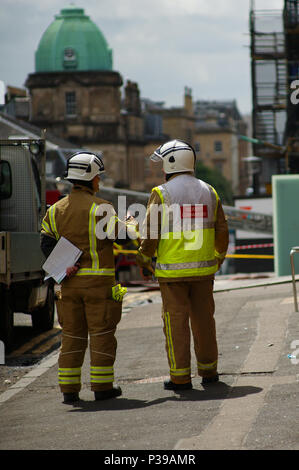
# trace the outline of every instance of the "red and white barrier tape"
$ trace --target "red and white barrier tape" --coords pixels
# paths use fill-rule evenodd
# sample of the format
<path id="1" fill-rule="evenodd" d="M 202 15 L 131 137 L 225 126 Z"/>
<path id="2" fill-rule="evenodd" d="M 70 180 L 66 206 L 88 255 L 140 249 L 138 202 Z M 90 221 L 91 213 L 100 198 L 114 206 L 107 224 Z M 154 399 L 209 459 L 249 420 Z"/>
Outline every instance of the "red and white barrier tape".
<path id="1" fill-rule="evenodd" d="M 272 243 L 267 243 L 265 244 L 258 244 L 246 245 L 234 246 L 230 246 L 230 249 L 235 250 L 251 249 L 262 248 L 267 248 L 274 247 L 274 244 Z"/>

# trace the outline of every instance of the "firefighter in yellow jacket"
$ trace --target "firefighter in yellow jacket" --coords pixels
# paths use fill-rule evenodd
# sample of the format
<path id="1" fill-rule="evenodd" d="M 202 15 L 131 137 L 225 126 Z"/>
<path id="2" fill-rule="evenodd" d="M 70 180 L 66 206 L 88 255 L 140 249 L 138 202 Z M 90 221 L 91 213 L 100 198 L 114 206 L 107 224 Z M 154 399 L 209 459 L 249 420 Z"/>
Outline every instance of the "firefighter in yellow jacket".
<path id="1" fill-rule="evenodd" d="M 140 266 L 151 266 L 152 257 L 156 256 L 155 276 L 159 280 L 163 305 L 163 320 L 167 354 L 170 371 L 170 379 L 164 382 L 164 389 L 178 391 L 192 388 L 191 373 L 190 334 L 189 320 L 193 336 L 198 373 L 202 378 L 202 383 L 206 384 L 219 381 L 217 366 L 218 355 L 214 311 L 213 286 L 214 275 L 224 260 L 228 245 L 228 229 L 220 200 L 214 188 L 194 176 L 196 155 L 192 147 L 183 141 L 174 140 L 161 145 L 150 158 L 155 161 L 162 161 L 166 182 L 152 190 L 148 204 L 141 245 L 136 260 Z"/>
<path id="2" fill-rule="evenodd" d="M 95 196 L 99 186 L 100 174 L 105 170 L 101 155 L 87 152 L 79 152 L 71 157 L 68 161 L 66 178 L 74 184 L 71 193 L 49 208 L 42 222 L 41 246 L 45 256 L 49 255 L 59 238 L 63 236 L 80 249 L 82 254 L 77 265 L 68 267 L 67 276 L 61 285 L 61 299 L 57 301 L 58 318 L 62 328 L 62 343 L 59 359 L 59 385 L 64 397 L 64 403 L 72 403 L 78 400 L 81 387 L 81 370 L 88 341 L 88 333 L 90 340 L 90 374 L 91 388 L 97 400 L 118 397 L 122 392 L 119 386 L 114 386 L 114 364 L 117 345 L 115 335 L 116 327 L 121 317 L 121 301 L 114 300 L 115 284 L 113 245 L 115 234 L 109 238 L 108 231 L 119 230 L 117 217 L 112 204 Z M 105 223 L 106 237 L 102 237 L 97 233 L 99 221 Z"/>

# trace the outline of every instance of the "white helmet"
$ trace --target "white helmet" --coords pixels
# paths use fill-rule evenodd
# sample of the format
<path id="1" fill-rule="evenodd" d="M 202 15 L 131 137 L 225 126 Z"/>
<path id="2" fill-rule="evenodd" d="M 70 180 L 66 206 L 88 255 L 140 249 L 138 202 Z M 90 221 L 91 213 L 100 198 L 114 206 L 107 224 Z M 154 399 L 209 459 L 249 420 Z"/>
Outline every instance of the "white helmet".
<path id="1" fill-rule="evenodd" d="M 104 172 L 104 165 L 102 159 L 102 154 L 96 154 L 91 152 L 84 151 L 73 154 L 67 161 L 66 179 L 75 180 L 91 181 L 95 176 L 99 175 Z"/>
<path id="2" fill-rule="evenodd" d="M 191 145 L 183 141 L 179 140 L 173 140 L 168 142 L 167 142 L 156 149 L 154 153 L 150 157 L 152 161 L 158 161 L 162 160 L 164 172 L 167 174 L 183 172 L 190 171 L 194 172 L 196 156 L 194 151 Z"/>

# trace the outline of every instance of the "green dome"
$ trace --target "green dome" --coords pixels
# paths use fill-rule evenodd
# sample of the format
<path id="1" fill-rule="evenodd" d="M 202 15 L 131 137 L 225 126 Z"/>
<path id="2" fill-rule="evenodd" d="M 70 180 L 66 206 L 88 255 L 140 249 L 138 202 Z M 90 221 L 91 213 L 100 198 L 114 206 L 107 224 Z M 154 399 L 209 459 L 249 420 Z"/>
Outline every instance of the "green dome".
<path id="1" fill-rule="evenodd" d="M 60 14 L 55 16 L 55 19 L 46 30 L 41 39 L 37 50 L 35 54 L 35 72 L 41 72 L 81 71 L 98 70 L 112 71 L 112 52 L 99 28 L 85 15 L 84 9 L 71 5 L 61 10 Z"/>

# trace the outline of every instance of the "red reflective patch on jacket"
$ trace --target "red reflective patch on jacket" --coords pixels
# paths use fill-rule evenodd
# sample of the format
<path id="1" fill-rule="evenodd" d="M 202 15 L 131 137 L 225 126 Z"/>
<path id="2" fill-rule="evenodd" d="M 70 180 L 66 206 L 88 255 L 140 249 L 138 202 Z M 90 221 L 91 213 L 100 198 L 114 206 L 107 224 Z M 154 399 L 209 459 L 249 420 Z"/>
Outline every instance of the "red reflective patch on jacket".
<path id="1" fill-rule="evenodd" d="M 181 211 L 181 218 L 207 218 L 208 216 L 208 205 L 197 204 L 195 205 L 184 205 L 180 207 Z"/>

